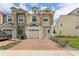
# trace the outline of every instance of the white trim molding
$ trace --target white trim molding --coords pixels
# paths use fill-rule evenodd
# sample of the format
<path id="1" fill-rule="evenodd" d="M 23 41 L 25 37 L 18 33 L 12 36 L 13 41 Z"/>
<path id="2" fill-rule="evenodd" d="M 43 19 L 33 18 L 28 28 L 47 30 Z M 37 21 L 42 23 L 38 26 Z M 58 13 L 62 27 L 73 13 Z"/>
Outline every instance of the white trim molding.
<path id="1" fill-rule="evenodd" d="M 37 23 L 38 22 L 38 18 L 37 15 L 36 15 L 32 15 L 31 17 L 31 22 L 33 23 Z M 33 21 L 32 18 L 33 20 L 33 16 L 37 17 L 36 18 L 36 21 Z"/>
<path id="2" fill-rule="evenodd" d="M 13 15 L 7 15 L 7 23 L 12 23 L 13 21 Z M 12 17 L 12 21 L 8 21 L 8 17 L 11 16 Z"/>
<path id="3" fill-rule="evenodd" d="M 24 15 L 18 15 L 18 23 L 24 23 Z M 23 16 L 23 21 L 19 21 L 19 17 L 22 16 Z"/>

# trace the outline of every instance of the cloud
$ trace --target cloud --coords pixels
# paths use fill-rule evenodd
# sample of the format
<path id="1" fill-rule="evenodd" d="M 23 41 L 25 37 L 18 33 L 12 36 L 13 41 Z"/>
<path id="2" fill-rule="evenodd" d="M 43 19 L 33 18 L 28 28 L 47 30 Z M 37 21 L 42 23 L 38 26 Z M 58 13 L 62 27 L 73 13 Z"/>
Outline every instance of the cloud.
<path id="1" fill-rule="evenodd" d="M 73 3 L 71 4 L 58 4 L 60 5 L 57 5 L 61 7 L 59 9 L 55 11 L 54 18 L 55 23 L 56 22 L 58 18 L 62 15 L 66 15 L 75 9 L 79 7 L 79 4 Z"/>
<path id="2" fill-rule="evenodd" d="M 18 7 L 15 5 L 11 3 L 1 3 L 0 6 L 0 11 L 4 13 L 10 13 L 11 10 L 10 9 L 11 7 L 21 8 L 25 10 L 29 11 L 26 3 L 23 3 L 19 4 L 19 6 Z"/>
<path id="3" fill-rule="evenodd" d="M 4 9 L 8 9 L 13 6 L 15 5 L 10 3 L 9 4 L 7 3 L 1 3 L 0 6 L 0 8 Z"/>
<path id="4" fill-rule="evenodd" d="M 10 12 L 10 7 L 14 7 L 12 6 L 17 7 L 10 3 L 9 4 L 7 3 L 1 3 L 0 6 L 0 10 L 1 12 L 6 13 Z"/>
<path id="5" fill-rule="evenodd" d="M 28 11 L 28 9 L 27 4 L 23 3 L 22 2 L 19 6 L 19 8 L 21 8 Z"/>
<path id="6" fill-rule="evenodd" d="M 40 6 L 41 8 L 41 10 L 48 8 L 47 6 Z"/>
<path id="7" fill-rule="evenodd" d="M 32 14 L 34 13 L 30 10 L 29 13 Z"/>
<path id="8" fill-rule="evenodd" d="M 55 9 L 52 5 L 51 9 L 52 7 L 52 11 L 55 11 Z"/>
<path id="9" fill-rule="evenodd" d="M 30 6 L 33 7 L 38 7 L 38 3 L 30 3 Z"/>

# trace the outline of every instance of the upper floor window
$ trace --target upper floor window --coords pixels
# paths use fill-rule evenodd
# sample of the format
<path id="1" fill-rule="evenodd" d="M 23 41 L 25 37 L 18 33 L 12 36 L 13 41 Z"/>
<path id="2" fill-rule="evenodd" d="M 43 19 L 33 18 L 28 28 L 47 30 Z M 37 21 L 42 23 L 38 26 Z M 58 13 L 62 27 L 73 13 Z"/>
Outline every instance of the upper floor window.
<path id="1" fill-rule="evenodd" d="M 11 23 L 13 20 L 12 19 L 12 15 L 7 15 L 7 22 Z"/>
<path id="2" fill-rule="evenodd" d="M 23 23 L 24 21 L 24 16 L 23 15 L 19 15 L 18 18 L 18 22 Z"/>
<path id="3" fill-rule="evenodd" d="M 34 13 L 36 13 L 36 10 L 34 10 Z"/>
<path id="4" fill-rule="evenodd" d="M 12 13 L 15 13 L 15 11 L 16 10 L 12 9 Z"/>
<path id="5" fill-rule="evenodd" d="M 79 15 L 79 10 L 77 10 L 77 15 Z"/>
<path id="6" fill-rule="evenodd" d="M 44 22 L 48 22 L 48 16 L 45 16 L 43 19 Z"/>
<path id="7" fill-rule="evenodd" d="M 35 22 L 37 21 L 37 17 L 36 16 L 32 16 L 32 21 Z"/>

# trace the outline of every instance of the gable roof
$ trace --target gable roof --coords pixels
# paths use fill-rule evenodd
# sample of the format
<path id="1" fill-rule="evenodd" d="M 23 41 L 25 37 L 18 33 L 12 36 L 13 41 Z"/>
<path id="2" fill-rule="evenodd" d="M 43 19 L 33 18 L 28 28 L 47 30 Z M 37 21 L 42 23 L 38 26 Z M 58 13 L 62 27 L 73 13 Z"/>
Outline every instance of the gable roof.
<path id="1" fill-rule="evenodd" d="M 13 28 L 13 25 L 8 23 L 7 23 L 0 25 L 0 28 Z"/>
<path id="2" fill-rule="evenodd" d="M 52 9 L 46 8 L 40 11 L 41 12 L 55 12 L 51 10 Z"/>
<path id="3" fill-rule="evenodd" d="M 67 14 L 70 15 L 71 14 L 78 9 L 79 9 L 79 8 L 77 8 L 75 9 L 69 13 Z"/>
<path id="4" fill-rule="evenodd" d="M 23 12 L 26 13 L 24 12 L 28 13 L 28 11 L 23 10 L 25 9 L 19 8 L 18 8 L 16 12 L 19 13 L 19 12 Z"/>
<path id="5" fill-rule="evenodd" d="M 12 7 L 9 9 L 15 9 L 15 12 L 18 13 L 27 13 L 29 12 L 21 8 Z"/>
<path id="6" fill-rule="evenodd" d="M 17 8 L 13 7 L 9 8 L 12 9 L 16 9 L 17 11 Z"/>
<path id="7" fill-rule="evenodd" d="M 39 9 L 37 7 L 33 6 L 32 9 L 33 11 L 34 7 L 36 9 Z"/>

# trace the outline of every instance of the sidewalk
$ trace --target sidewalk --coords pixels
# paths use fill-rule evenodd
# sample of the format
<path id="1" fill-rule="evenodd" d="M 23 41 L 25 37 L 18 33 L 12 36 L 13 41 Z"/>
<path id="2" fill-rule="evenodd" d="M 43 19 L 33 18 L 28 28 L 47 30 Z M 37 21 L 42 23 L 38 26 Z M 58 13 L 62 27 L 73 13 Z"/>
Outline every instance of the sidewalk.
<path id="1" fill-rule="evenodd" d="M 66 51 L 62 50 L 64 51 L 58 50 L 3 50 L 5 51 L 0 51 L 0 56 L 79 56 L 79 51 L 68 51 L 64 50 Z"/>

